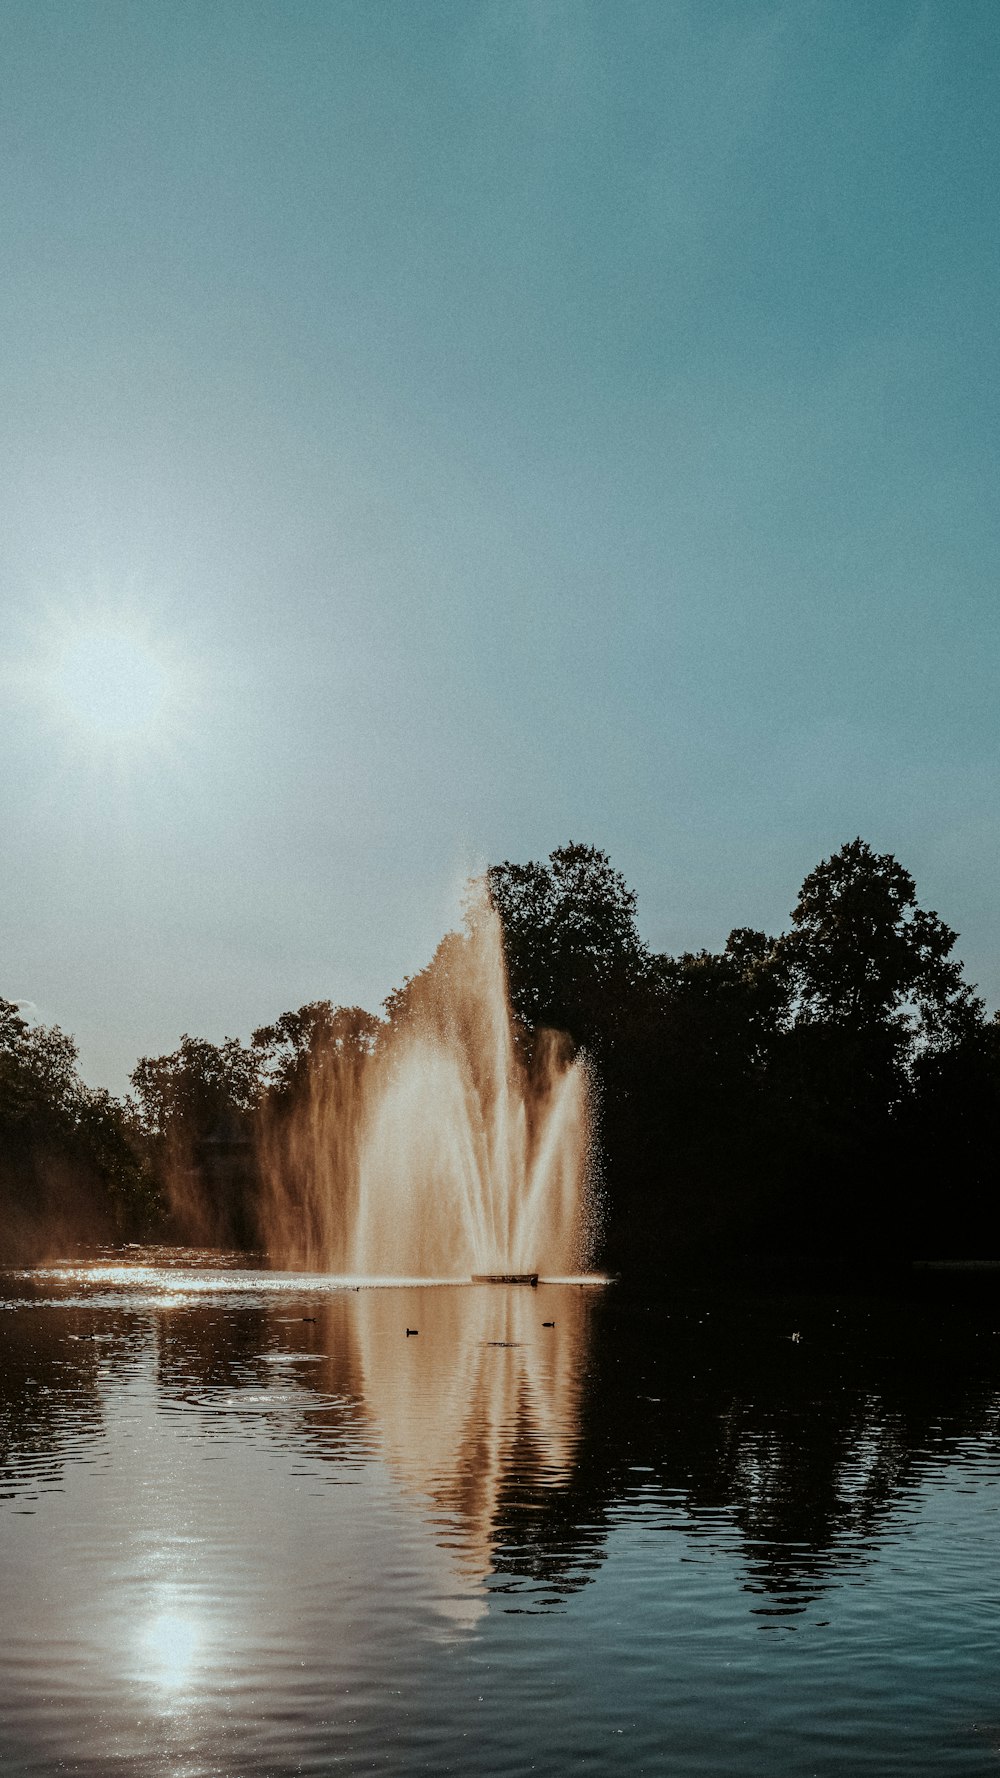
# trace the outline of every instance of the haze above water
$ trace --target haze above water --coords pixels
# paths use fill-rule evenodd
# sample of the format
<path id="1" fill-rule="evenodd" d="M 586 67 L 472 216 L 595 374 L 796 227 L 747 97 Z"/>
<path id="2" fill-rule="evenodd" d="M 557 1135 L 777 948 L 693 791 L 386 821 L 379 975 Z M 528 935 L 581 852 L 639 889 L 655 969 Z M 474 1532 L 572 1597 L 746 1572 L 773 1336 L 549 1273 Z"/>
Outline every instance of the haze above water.
<path id="1" fill-rule="evenodd" d="M 355 1772 L 778 1774 L 990 1773 L 1000 1765 L 996 1598 L 1000 1595 L 1000 1317 L 989 1301 L 947 1303 L 927 1284 L 893 1302 L 678 1292 L 657 1304 L 617 1286 L 351 1288 L 221 1264 L 216 1254 L 136 1252 L 0 1279 L 0 1584 L 6 1615 L 0 1654 L 0 1769 L 17 1773 L 268 1774 Z"/>

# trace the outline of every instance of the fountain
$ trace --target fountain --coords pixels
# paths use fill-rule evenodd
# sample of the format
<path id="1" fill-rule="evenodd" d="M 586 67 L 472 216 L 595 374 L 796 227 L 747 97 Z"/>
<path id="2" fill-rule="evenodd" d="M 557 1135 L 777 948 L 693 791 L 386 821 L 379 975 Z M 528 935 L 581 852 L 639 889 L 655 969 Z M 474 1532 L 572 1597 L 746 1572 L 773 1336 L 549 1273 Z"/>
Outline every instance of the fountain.
<path id="1" fill-rule="evenodd" d="M 431 962 L 394 997 L 390 1022 L 375 1044 L 345 1045 L 314 1068 L 303 1102 L 263 1131 L 261 1222 L 270 1257 L 281 1265 L 366 1278 L 411 1278 L 534 1283 L 540 1274 L 563 1277 L 586 1268 L 593 1244 L 595 1215 L 591 1176 L 591 1099 L 587 1066 L 557 1032 L 517 1032 L 510 1009 L 501 925 L 484 883 L 472 887 L 463 931 L 446 935 Z"/>

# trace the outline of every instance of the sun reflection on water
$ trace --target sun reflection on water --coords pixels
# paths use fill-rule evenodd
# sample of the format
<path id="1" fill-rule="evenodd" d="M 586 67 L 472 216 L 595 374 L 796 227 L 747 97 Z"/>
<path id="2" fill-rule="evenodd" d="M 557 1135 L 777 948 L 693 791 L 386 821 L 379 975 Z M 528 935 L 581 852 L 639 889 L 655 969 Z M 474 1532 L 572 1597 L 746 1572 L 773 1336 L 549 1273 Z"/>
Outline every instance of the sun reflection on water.
<path id="1" fill-rule="evenodd" d="M 192 1678 L 203 1641 L 202 1629 L 196 1619 L 175 1611 L 161 1611 L 149 1622 L 142 1638 L 142 1648 L 148 1662 L 147 1677 L 165 1690 L 176 1691 L 184 1687 Z"/>

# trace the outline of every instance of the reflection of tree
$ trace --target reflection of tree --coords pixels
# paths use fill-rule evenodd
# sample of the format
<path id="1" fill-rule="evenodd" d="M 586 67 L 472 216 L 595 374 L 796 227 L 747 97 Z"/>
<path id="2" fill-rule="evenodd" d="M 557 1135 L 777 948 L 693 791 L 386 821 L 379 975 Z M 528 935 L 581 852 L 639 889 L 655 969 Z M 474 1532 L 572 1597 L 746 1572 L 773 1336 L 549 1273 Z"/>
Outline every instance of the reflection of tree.
<path id="1" fill-rule="evenodd" d="M 634 1514 L 685 1540 L 689 1554 L 730 1557 L 766 1615 L 798 1612 L 844 1576 L 861 1572 L 918 1506 L 920 1492 L 938 1473 L 976 1460 L 982 1441 L 1000 1435 L 1000 1317 L 992 1307 L 913 1299 L 893 1302 L 689 1293 L 652 1306 L 621 1288 L 604 1293 L 557 1286 L 523 1289 L 486 1286 L 338 1292 L 304 1315 L 301 1302 L 192 1304 L 163 1308 L 156 1317 L 156 1370 L 160 1402 L 200 1413 L 203 1434 L 268 1438 L 298 1455 L 343 1468 L 381 1456 L 438 1544 L 444 1608 L 467 1621 L 486 1608 L 485 1586 L 510 1594 L 520 1607 L 548 1603 L 587 1583 L 618 1523 Z M 135 1319 L 127 1313 L 38 1307 L 6 1313 L 0 1444 L 3 1477 L 44 1479 L 101 1431 L 98 1370 L 135 1362 Z"/>
<path id="2" fill-rule="evenodd" d="M 96 1340 L 92 1314 L 26 1305 L 4 1311 L 2 1359 L 0 1363 L 0 1500 L 58 1484 L 66 1464 L 82 1457 L 103 1430 L 103 1418 L 97 1374 L 116 1343 L 121 1324 L 102 1315 Z"/>
<path id="3" fill-rule="evenodd" d="M 156 1361 L 157 1385 L 162 1396 L 183 1400 L 194 1399 L 200 1392 L 262 1385 L 268 1378 L 263 1356 L 267 1346 L 269 1312 L 257 1307 L 214 1309 L 184 1306 L 163 1311 L 157 1316 Z"/>
<path id="4" fill-rule="evenodd" d="M 741 1560 L 747 1585 L 769 1613 L 800 1610 L 839 1577 L 869 1562 L 935 1465 L 954 1462 L 960 1442 L 996 1431 L 998 1404 L 992 1315 L 943 1306 L 690 1295 L 653 1309 L 622 1291 L 600 1296 L 568 1287 L 534 1292 L 485 1288 L 346 1292 L 318 1309 L 311 1323 L 260 1308 L 210 1316 L 203 1310 L 175 1311 L 165 1318 L 160 1349 L 160 1386 L 216 1409 L 227 1390 L 236 1409 L 252 1396 L 273 1435 L 323 1460 L 345 1462 L 378 1448 L 428 1519 L 456 1577 L 478 1590 L 487 1576 L 521 1594 L 526 1582 L 555 1597 L 582 1586 L 602 1560 L 614 1523 L 634 1495 L 636 1468 L 676 1531 L 707 1550 L 724 1547 Z M 274 1365 L 267 1360 L 281 1350 L 313 1363 Z"/>
<path id="5" fill-rule="evenodd" d="M 246 1431 L 265 1426 L 272 1437 L 325 1461 L 357 1460 L 368 1441 L 353 1329 L 353 1293 L 334 1296 L 306 1319 L 285 1306 L 206 1309 L 200 1305 L 177 1307 L 157 1318 L 157 1380 L 161 1397 L 202 1410 L 205 1434 L 228 1435 L 246 1419 Z M 282 1353 L 303 1363 L 281 1363 Z"/>
<path id="6" fill-rule="evenodd" d="M 596 1538 L 588 1524 L 571 1520 L 563 1509 L 569 1502 L 553 1491 L 550 1478 L 543 1494 L 525 1481 L 532 1476 L 532 1467 L 524 1462 L 522 1448 L 512 1450 L 510 1468 L 501 1481 L 494 1507 L 492 1565 L 493 1574 L 516 1583 L 532 1582 L 548 1595 L 565 1596 L 584 1587 L 603 1560 L 603 1538 Z M 569 1486 L 572 1472 L 563 1479 Z"/>
<path id="7" fill-rule="evenodd" d="M 847 1571 L 869 1562 L 935 1468 L 956 1461 L 962 1441 L 995 1435 L 1000 1417 L 993 1315 L 937 1305 L 836 1303 L 833 1299 L 728 1301 L 717 1295 L 682 1299 L 669 1310 L 631 1302 L 624 1295 L 605 1302 L 584 1409 L 584 1431 L 573 1483 L 554 1508 L 558 1525 L 546 1533 L 557 1546 L 559 1533 L 572 1545 L 575 1525 L 592 1551 L 606 1540 L 618 1511 L 635 1489 L 630 1470 L 638 1467 L 689 1538 L 739 1553 L 749 1589 L 769 1596 L 772 1609 L 798 1610 Z"/>

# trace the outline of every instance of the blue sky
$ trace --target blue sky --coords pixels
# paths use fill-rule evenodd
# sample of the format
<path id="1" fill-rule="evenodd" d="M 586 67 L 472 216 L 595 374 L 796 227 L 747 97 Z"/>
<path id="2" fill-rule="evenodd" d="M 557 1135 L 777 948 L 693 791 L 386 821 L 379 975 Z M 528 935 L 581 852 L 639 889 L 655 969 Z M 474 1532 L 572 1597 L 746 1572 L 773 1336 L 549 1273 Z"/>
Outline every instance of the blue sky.
<path id="1" fill-rule="evenodd" d="M 0 296 L 0 592 L 3 668 L 5 996 L 27 999 L 79 1037 L 87 1077 L 120 1087 L 136 1055 L 172 1048 L 183 1030 L 221 1038 L 317 996 L 376 1006 L 454 919 L 462 875 L 492 859 L 539 857 L 572 837 L 605 846 L 638 892 L 641 930 L 657 949 L 719 946 L 735 923 L 781 929 L 806 870 L 857 832 L 913 870 L 921 899 L 958 927 L 969 974 L 1000 1001 L 995 823 L 1000 788 L 997 408 L 1000 15 L 993 1 L 755 4 L 535 0 L 111 5 L 9 0 L 0 19 L 0 182 L 6 269 Z M 155 707 L 132 720 L 87 696 L 95 637 L 159 679 Z"/>

